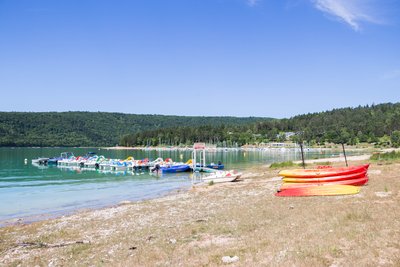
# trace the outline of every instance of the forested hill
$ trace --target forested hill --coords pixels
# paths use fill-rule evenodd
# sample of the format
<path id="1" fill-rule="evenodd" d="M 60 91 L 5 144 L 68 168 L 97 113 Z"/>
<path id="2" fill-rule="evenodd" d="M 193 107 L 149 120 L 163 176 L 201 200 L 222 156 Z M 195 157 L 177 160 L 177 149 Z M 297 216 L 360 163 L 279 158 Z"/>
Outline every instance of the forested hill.
<path id="1" fill-rule="evenodd" d="M 152 115 L 141 115 L 117 113 L 95 112 L 0 112 L 0 146 L 109 146 L 117 144 L 123 135 L 162 128 L 189 126 L 209 125 L 214 127 L 222 124 L 229 125 L 243 125 L 271 119 L 266 118 L 261 118 L 251 117 L 247 118 L 227 117 L 196 117 L 174 116 Z"/>
<path id="2" fill-rule="evenodd" d="M 322 143 L 326 142 L 356 144 L 360 142 L 379 143 L 390 143 L 395 146 L 400 145 L 400 103 L 393 103 L 382 104 L 369 106 L 361 106 L 354 108 L 348 108 L 336 109 L 329 111 L 296 116 L 288 119 L 261 121 L 245 125 L 241 125 L 231 126 L 227 125 L 217 126 L 203 126 L 160 129 L 141 132 L 125 136 L 120 142 L 125 145 L 131 145 L 190 144 L 197 141 L 211 142 L 221 146 L 251 144 L 265 142 L 286 141 L 289 134 L 297 133 L 290 138 L 294 141 L 304 140 L 313 143 Z"/>
<path id="3" fill-rule="evenodd" d="M 400 103 L 387 103 L 378 105 L 366 106 L 361 106 L 354 108 L 349 108 L 335 109 L 331 111 L 296 116 L 290 119 L 284 127 L 290 127 L 296 131 L 301 131 L 303 134 L 303 138 L 310 140 L 322 141 L 326 140 L 337 143 L 344 142 L 350 143 L 365 142 L 379 142 L 379 138 L 392 136 L 393 132 L 397 133 L 400 129 Z"/>
<path id="4" fill-rule="evenodd" d="M 301 139 L 310 142 L 320 143 L 327 142 L 355 144 L 360 142 L 379 143 L 391 143 L 396 146 L 400 144 L 400 103 L 388 103 L 376 105 L 337 109 L 330 111 L 301 115 L 286 119 L 275 119 L 251 117 L 247 118 L 227 117 L 194 117 L 151 115 L 140 115 L 116 113 L 94 112 L 55 112 L 35 113 L 13 112 L 0 112 L 0 146 L 111 146 L 117 144 L 129 146 L 138 145 L 176 145 L 183 144 L 190 145 L 197 141 L 209 142 L 222 146 L 232 146 L 265 142 L 285 141 L 289 133 L 297 133 L 290 138 L 294 141 Z"/>

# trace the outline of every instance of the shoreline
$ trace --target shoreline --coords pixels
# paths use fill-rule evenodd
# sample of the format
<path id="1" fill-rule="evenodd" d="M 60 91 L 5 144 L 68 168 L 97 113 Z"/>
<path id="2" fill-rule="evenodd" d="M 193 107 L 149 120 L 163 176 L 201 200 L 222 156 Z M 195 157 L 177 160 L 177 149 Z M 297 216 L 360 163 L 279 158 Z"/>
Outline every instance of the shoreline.
<path id="1" fill-rule="evenodd" d="M 129 203 L 139 203 L 143 201 L 158 199 L 162 199 L 164 197 L 173 195 L 178 194 L 182 191 L 189 191 L 194 188 L 192 187 L 196 187 L 200 184 L 192 184 L 191 188 L 186 188 L 183 186 L 179 188 L 173 189 L 171 191 L 167 191 L 157 196 L 145 198 L 138 200 L 122 200 L 116 203 L 112 203 L 91 207 L 87 207 L 76 209 L 67 210 L 61 211 L 36 214 L 8 219 L 0 220 L 0 228 L 18 225 L 25 225 L 38 222 L 56 219 L 67 216 L 72 216 L 79 213 L 83 212 L 87 212 L 112 208 Z M 338 157 L 325 158 L 317 159 L 313 159 L 305 160 L 305 164 L 309 164 L 325 162 L 336 163 L 344 162 L 344 157 L 340 156 Z M 259 163 L 247 167 L 243 172 L 243 177 L 251 177 L 253 174 L 251 170 L 253 168 L 262 168 L 270 165 Z M 360 155 L 358 156 L 348 156 L 347 159 L 349 161 L 359 161 L 368 160 L 371 155 Z M 301 161 L 293 161 L 297 164 L 301 163 Z"/>
<path id="2" fill-rule="evenodd" d="M 315 159 L 311 159 L 305 160 L 306 165 L 307 164 L 318 163 L 330 162 L 328 163 L 341 163 L 339 162 L 345 163 L 345 157 L 343 156 L 338 156 L 340 157 L 325 158 Z M 373 154 L 366 154 L 362 155 L 352 156 L 347 156 L 347 161 L 362 161 L 369 160 L 372 155 Z M 294 163 L 298 164 L 303 162 L 300 160 L 298 161 L 294 161 Z"/>
<path id="3" fill-rule="evenodd" d="M 61 210 L 53 212 L 48 212 L 18 217 L 8 219 L 0 220 L 0 229 L 6 227 L 21 225 L 28 225 L 33 223 L 37 223 L 45 221 L 52 220 L 75 215 L 80 213 L 93 212 L 99 210 L 101 210 L 118 207 L 118 206 L 123 205 L 142 202 L 165 197 L 172 195 L 177 194 L 184 191 L 190 191 L 191 187 L 180 186 L 179 188 L 175 188 L 156 195 L 152 197 L 146 197 L 136 200 L 130 199 L 120 200 L 120 201 L 107 204 L 102 204 L 91 206 L 79 208 L 73 208 L 66 210 Z"/>
<path id="4" fill-rule="evenodd" d="M 245 171 L 240 182 L 221 184 L 196 186 L 188 190 L 175 192 L 155 199 L 125 203 L 106 208 L 79 212 L 75 214 L 33 223 L 0 228 L 0 236 L 3 241 L 0 245 L 0 264 L 28 266 L 41 265 L 109 265 L 126 266 L 163 265 L 176 266 L 180 264 L 189 265 L 224 265 L 221 259 L 225 256 L 236 256 L 240 259 L 234 266 L 265 265 L 296 265 L 300 266 L 361 264 L 386 265 L 395 264 L 400 251 L 400 222 L 396 219 L 400 211 L 398 204 L 400 197 L 400 164 L 380 165 L 373 163 L 370 169 L 370 183 L 362 188 L 360 194 L 352 196 L 296 198 L 278 198 L 273 195 L 282 181 L 275 178 L 279 170 L 271 169 L 264 165 Z M 365 161 L 352 161 L 357 165 Z M 392 245 L 387 245 L 390 240 Z"/>
<path id="5" fill-rule="evenodd" d="M 179 147 L 181 146 L 164 146 L 136 147 L 114 146 L 112 147 L 99 147 L 100 149 L 109 150 L 193 150 L 193 147 L 189 146 Z M 230 147 L 206 147 L 206 150 L 242 150 L 246 151 L 259 150 L 266 150 L 295 149 L 299 149 L 299 146 L 293 146 L 274 147 L 268 146 L 264 146 Z M 339 147 L 305 147 L 306 150 L 319 151 L 342 151 L 342 148 L 338 146 Z M 366 151 L 377 150 L 377 148 L 372 147 L 360 147 L 348 146 L 345 150 L 352 151 Z M 397 148 L 383 148 L 380 150 L 393 150 Z"/>

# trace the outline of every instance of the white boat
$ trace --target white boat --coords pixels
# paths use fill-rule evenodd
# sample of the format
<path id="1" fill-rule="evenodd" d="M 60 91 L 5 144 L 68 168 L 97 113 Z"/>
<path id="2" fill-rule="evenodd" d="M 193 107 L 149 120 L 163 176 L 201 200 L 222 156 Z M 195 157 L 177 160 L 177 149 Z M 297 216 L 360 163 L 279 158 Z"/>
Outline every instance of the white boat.
<path id="1" fill-rule="evenodd" d="M 63 159 L 58 161 L 57 164 L 59 166 L 78 166 L 79 163 L 78 160 L 79 157 L 71 156 L 71 157 Z"/>
<path id="2" fill-rule="evenodd" d="M 32 160 L 32 164 L 45 165 L 47 165 L 47 163 L 49 159 L 50 158 L 39 157 L 41 158 L 33 159 Z"/>
<path id="3" fill-rule="evenodd" d="M 213 182 L 214 183 L 232 182 L 240 178 L 242 174 L 243 173 L 239 173 L 232 170 L 233 171 L 218 171 L 208 176 L 203 177 L 202 180 L 207 183 Z"/>

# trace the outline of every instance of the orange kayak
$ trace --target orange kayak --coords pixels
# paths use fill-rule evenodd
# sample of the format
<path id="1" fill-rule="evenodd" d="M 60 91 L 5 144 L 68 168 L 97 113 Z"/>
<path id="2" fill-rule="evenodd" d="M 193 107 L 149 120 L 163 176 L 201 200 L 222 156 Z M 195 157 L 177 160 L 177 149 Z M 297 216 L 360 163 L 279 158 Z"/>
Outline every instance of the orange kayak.
<path id="1" fill-rule="evenodd" d="M 368 180 L 368 176 L 367 176 L 360 178 L 356 179 L 337 181 L 320 183 L 316 182 L 317 183 L 283 183 L 283 184 L 280 189 L 282 191 L 287 189 L 296 188 L 301 188 L 313 186 L 335 185 L 346 185 L 361 186 L 367 183 L 369 179 Z"/>
<path id="2" fill-rule="evenodd" d="M 315 169 L 300 169 L 286 170 L 282 170 L 279 174 L 279 175 L 284 177 L 299 178 L 316 178 L 334 176 L 339 176 L 357 173 L 359 173 L 365 170 L 368 170 L 369 164 L 363 164 L 365 165 L 347 167 L 337 168 Z"/>
<path id="3" fill-rule="evenodd" d="M 364 169 L 359 172 L 350 174 L 341 175 L 337 176 L 319 177 L 308 177 L 300 178 L 284 177 L 283 180 L 284 182 L 297 183 L 315 183 L 332 182 L 336 181 L 349 180 L 361 178 L 365 177 L 367 175 L 367 171 L 368 170 Z"/>

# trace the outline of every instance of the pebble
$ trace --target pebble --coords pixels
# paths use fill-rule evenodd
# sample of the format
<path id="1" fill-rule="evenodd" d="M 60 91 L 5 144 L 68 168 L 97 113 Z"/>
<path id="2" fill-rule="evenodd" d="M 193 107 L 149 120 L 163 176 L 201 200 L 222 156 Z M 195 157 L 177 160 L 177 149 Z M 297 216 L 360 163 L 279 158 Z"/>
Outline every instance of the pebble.
<path id="1" fill-rule="evenodd" d="M 133 203 L 130 201 L 127 200 L 119 202 L 119 205 L 124 205 Z"/>
<path id="2" fill-rule="evenodd" d="M 239 261 L 239 257 L 235 255 L 236 256 L 230 257 L 232 256 L 226 256 L 222 257 L 222 262 L 225 263 L 231 263 Z"/>
<path id="3" fill-rule="evenodd" d="M 178 241 L 175 239 L 171 239 L 170 238 L 169 243 L 174 244 Z"/>

